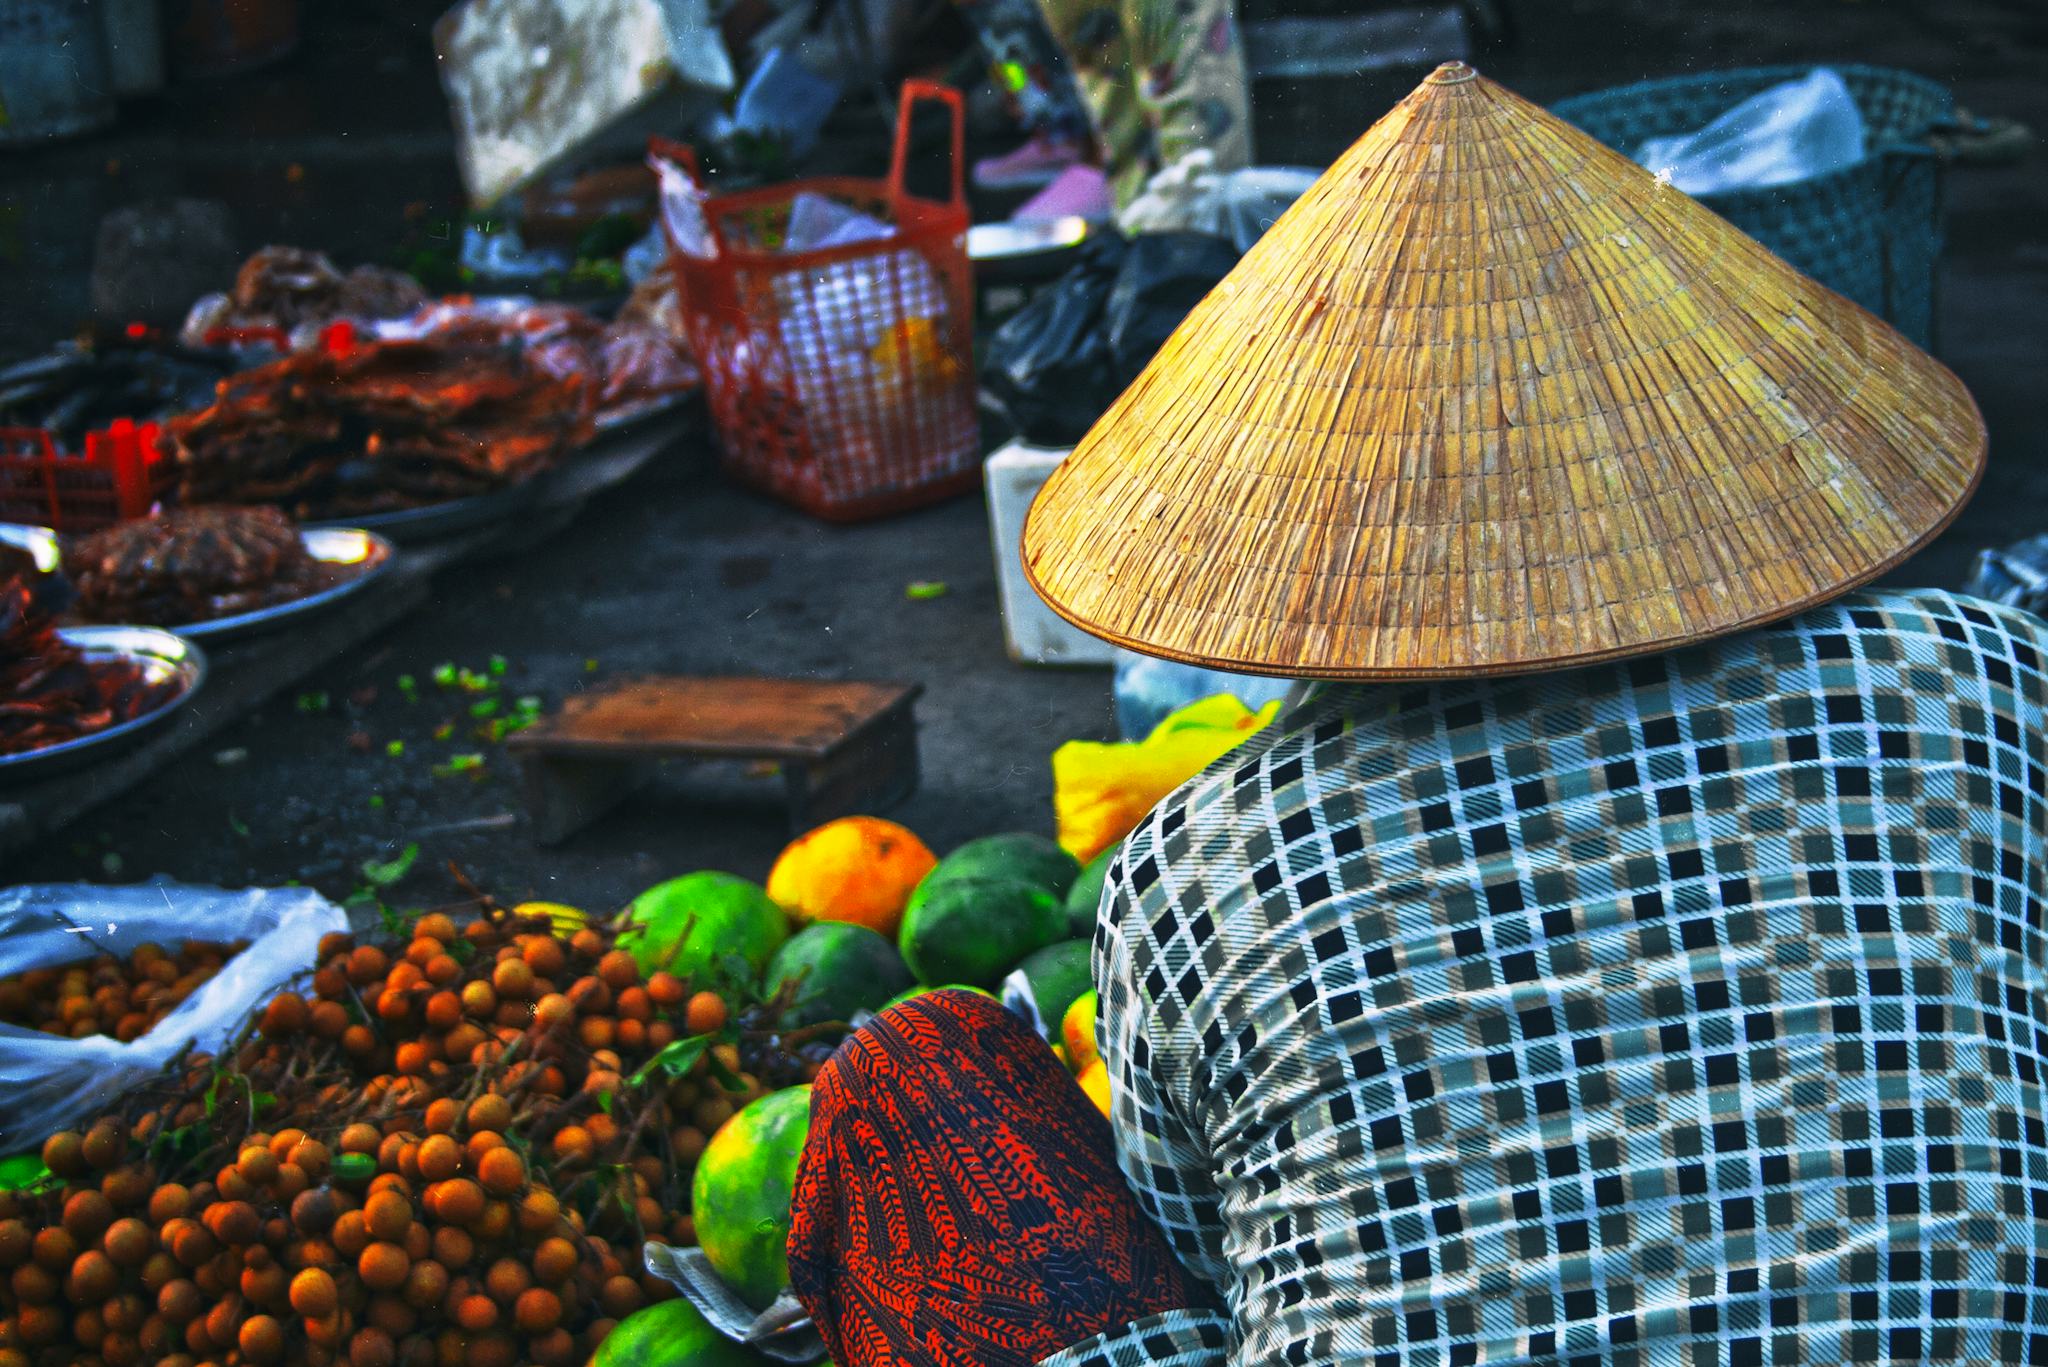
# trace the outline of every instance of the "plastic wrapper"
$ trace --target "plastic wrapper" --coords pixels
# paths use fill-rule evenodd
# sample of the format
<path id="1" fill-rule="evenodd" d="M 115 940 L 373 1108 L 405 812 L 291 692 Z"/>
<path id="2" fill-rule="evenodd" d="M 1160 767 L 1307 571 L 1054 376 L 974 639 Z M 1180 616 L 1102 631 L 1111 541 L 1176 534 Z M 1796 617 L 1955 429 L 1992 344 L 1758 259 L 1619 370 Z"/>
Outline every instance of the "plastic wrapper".
<path id="1" fill-rule="evenodd" d="M 826 1355 L 822 1339 L 793 1293 L 787 1289 L 765 1310 L 757 1312 L 725 1284 L 700 1248 L 676 1248 L 658 1241 L 647 1241 L 642 1253 L 649 1272 L 676 1287 L 719 1333 L 772 1361 L 796 1364 L 814 1364 Z"/>
<path id="2" fill-rule="evenodd" d="M 1118 392 L 1129 385 L 1197 303 L 1212 290 L 1235 265 L 1242 254 L 1226 239 L 1203 232 L 1145 234 L 1132 240 L 1104 306 L 1103 323 Z"/>
<path id="3" fill-rule="evenodd" d="M 1254 712 L 1232 696 L 1214 696 L 1197 701 L 1167 716 L 1143 741 L 1114 743 L 1069 741 L 1052 754 L 1058 839 L 1063 848 L 1084 863 L 1128 835 L 1158 802 L 1274 719 L 1283 704 L 1277 699 Z"/>
<path id="4" fill-rule="evenodd" d="M 1780 184 L 1818 177 L 1858 163 L 1867 154 L 1865 122 L 1845 82 L 1837 72 L 1822 66 L 1802 80 L 1780 83 L 1744 101 L 1693 133 L 1647 139 L 1636 152 L 1635 161 L 1649 169 L 1668 174 L 1673 185 L 1688 194 L 1700 195 Z"/>
<path id="5" fill-rule="evenodd" d="M 19 1152 L 114 1103 L 124 1092 L 149 1079 L 187 1047 L 216 1053 L 230 1042 L 268 998 L 313 971 L 320 937 L 349 928 L 343 910 L 307 888 L 230 891 L 158 881 L 134 886 L 26 885 L 0 891 L 0 977 L 93 957 L 104 952 L 127 953 L 147 942 L 170 946 L 196 936 L 210 940 L 249 939 L 249 946 L 150 1030 L 129 1043 L 101 1035 L 72 1040 L 0 1024 L 0 1152 Z"/>

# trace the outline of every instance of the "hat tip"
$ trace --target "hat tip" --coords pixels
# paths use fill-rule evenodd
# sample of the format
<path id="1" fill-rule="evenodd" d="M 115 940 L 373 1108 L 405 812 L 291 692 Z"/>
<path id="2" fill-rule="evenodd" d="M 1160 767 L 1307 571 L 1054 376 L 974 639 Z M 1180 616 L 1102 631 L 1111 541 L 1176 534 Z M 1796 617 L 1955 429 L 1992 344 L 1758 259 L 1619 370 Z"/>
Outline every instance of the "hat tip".
<path id="1" fill-rule="evenodd" d="M 1459 60 L 1451 60 L 1441 64 L 1425 79 L 1426 83 L 1439 85 L 1461 83 L 1474 79 L 1479 73 L 1467 63 Z"/>

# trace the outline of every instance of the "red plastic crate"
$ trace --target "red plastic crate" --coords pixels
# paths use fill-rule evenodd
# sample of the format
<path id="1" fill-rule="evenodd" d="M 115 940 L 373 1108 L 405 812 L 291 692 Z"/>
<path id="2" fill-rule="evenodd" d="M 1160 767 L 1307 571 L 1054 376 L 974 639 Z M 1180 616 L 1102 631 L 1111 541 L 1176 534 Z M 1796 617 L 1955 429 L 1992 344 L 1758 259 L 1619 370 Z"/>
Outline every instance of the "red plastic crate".
<path id="1" fill-rule="evenodd" d="M 825 177 L 704 199 L 703 210 L 715 254 L 705 259 L 670 245 L 685 331 L 700 366 L 725 465 L 735 476 L 826 520 L 852 521 L 893 513 L 975 488 L 981 457 L 972 343 L 974 297 L 966 241 L 969 218 L 964 192 L 964 106 L 959 92 L 928 82 L 905 82 L 888 179 Z M 887 238 L 798 252 L 779 250 L 797 196 L 808 191 L 848 204 L 892 226 Z M 951 113 L 951 194 L 944 202 L 910 196 L 903 185 L 912 111 L 921 100 L 942 101 Z M 649 149 L 700 181 L 691 149 L 657 138 Z"/>
<path id="2" fill-rule="evenodd" d="M 148 516 L 155 505 L 168 499 L 177 475 L 159 424 L 120 419 L 104 430 L 87 433 L 84 453 L 60 452 L 51 433 L 44 428 L 0 427 L 0 521 L 41 525 L 63 532 L 89 532 L 125 520 Z"/>

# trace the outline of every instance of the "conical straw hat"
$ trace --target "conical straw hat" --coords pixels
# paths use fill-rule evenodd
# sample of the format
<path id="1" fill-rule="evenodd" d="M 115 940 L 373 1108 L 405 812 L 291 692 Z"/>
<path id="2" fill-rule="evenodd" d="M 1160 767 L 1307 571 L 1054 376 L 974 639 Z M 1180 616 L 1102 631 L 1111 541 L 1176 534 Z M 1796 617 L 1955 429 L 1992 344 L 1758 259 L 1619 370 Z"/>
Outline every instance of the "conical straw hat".
<path id="1" fill-rule="evenodd" d="M 1023 533 L 1024 567 L 1043 598 L 1082 629 L 1145 653 L 1244 672 L 1327 678 L 1396 679 L 1533 671 L 1652 651 L 1771 621 L 1830 598 L 1893 567 L 1947 525 L 1976 485 L 1985 452 L 1983 422 L 1961 381 L 1873 316 L 1795 271 L 1693 199 L 1510 92 L 1455 62 L 1440 68 L 1337 161 L 1183 323 L 1041 490 Z"/>

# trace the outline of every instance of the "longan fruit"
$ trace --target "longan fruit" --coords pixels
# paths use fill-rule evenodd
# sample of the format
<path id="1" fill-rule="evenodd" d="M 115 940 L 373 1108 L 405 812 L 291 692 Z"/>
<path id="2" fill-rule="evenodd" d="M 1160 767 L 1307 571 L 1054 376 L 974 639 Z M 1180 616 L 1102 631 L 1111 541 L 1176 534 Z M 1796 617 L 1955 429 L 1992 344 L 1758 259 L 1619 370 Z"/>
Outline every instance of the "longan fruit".
<path id="1" fill-rule="evenodd" d="M 124 1217 L 113 1222 L 102 1236 L 102 1249 L 115 1264 L 124 1267 L 140 1267 L 155 1249 L 155 1234 L 145 1222 L 134 1217 Z"/>
<path id="2" fill-rule="evenodd" d="M 81 1156 L 91 1168 L 105 1171 L 117 1165 L 125 1154 L 126 1138 L 118 1126 L 111 1121 L 103 1120 L 94 1124 L 85 1134 L 80 1145 Z"/>
<path id="3" fill-rule="evenodd" d="M 358 988 L 368 985 L 385 976 L 389 964 L 384 953 L 375 946 L 360 946 L 352 950 L 348 958 L 346 968 L 348 979 Z"/>
<path id="4" fill-rule="evenodd" d="M 474 1257 L 474 1240 L 467 1231 L 452 1224 L 442 1224 L 432 1230 L 432 1249 L 434 1260 L 445 1269 L 458 1269 L 468 1265 Z"/>
<path id="5" fill-rule="evenodd" d="M 454 1178 L 440 1184 L 435 1213 L 444 1222 L 466 1226 L 474 1223 L 483 1216 L 485 1208 L 485 1195 L 478 1183 L 466 1178 Z"/>
<path id="6" fill-rule="evenodd" d="M 465 1014 L 476 1019 L 488 1019 L 494 1015 L 498 1007 L 497 994 L 490 983 L 478 980 L 465 984 L 460 993 L 460 1000 Z"/>
<path id="7" fill-rule="evenodd" d="M 589 1161 L 593 1154 L 595 1146 L 590 1131 L 581 1125 L 568 1125 L 557 1131 L 551 1142 L 552 1151 L 556 1159 L 564 1163 L 581 1163 Z"/>
<path id="8" fill-rule="evenodd" d="M 558 977 L 565 969 L 567 960 L 560 943 L 550 936 L 537 936 L 528 941 L 522 952 L 522 958 L 536 977 L 552 979 Z"/>
<path id="9" fill-rule="evenodd" d="M 658 970 L 646 980 L 645 991 L 655 1005 L 664 1009 L 684 1004 L 688 996 L 687 989 L 681 980 L 666 970 Z"/>
<path id="10" fill-rule="evenodd" d="M 253 1186 L 259 1188 L 266 1188 L 276 1181 L 281 1164 L 277 1155 L 267 1146 L 250 1146 L 244 1148 L 238 1156 L 236 1167 L 241 1177 Z"/>
<path id="11" fill-rule="evenodd" d="M 259 1029 L 263 1035 L 270 1038 L 281 1038 L 295 1034 L 305 1029 L 309 1018 L 309 1009 L 304 999 L 296 993 L 287 991 L 274 996 L 263 1009 Z"/>
<path id="12" fill-rule="evenodd" d="M 439 1307 L 447 1295 L 451 1279 L 447 1270 L 440 1262 L 432 1259 L 421 1259 L 414 1262 L 400 1293 L 406 1303 L 419 1310 L 430 1310 Z"/>
<path id="13" fill-rule="evenodd" d="M 519 1228 L 527 1234 L 540 1234 L 552 1231 L 560 1217 L 559 1201 L 553 1192 L 544 1187 L 535 1186 L 522 1195 L 516 1207 L 515 1214 Z"/>
<path id="14" fill-rule="evenodd" d="M 90 1249 L 77 1256 L 70 1269 L 64 1287 L 66 1298 L 75 1305 L 92 1305 L 105 1300 L 119 1289 L 121 1274 L 106 1254 L 97 1249 Z"/>
<path id="15" fill-rule="evenodd" d="M 221 1243 L 232 1246 L 246 1245 L 258 1241 L 261 1233 L 261 1221 L 252 1205 L 245 1201 L 222 1201 L 204 1211 L 203 1221 L 206 1227 Z"/>
<path id="16" fill-rule="evenodd" d="M 624 1319 L 642 1306 L 644 1298 L 643 1288 L 632 1278 L 619 1273 L 606 1279 L 599 1291 L 600 1302 L 608 1316 L 618 1319 Z"/>
<path id="17" fill-rule="evenodd" d="M 723 1028 L 727 1018 L 727 1007 L 722 997 L 711 991 L 700 991 L 689 998 L 685 1011 L 685 1030 L 692 1035 L 707 1034 Z"/>
<path id="18" fill-rule="evenodd" d="M 493 1093 L 485 1093 L 471 1102 L 465 1117 L 467 1126 L 472 1131 L 503 1132 L 511 1124 L 513 1113 L 510 1102 L 503 1096 Z"/>
<path id="19" fill-rule="evenodd" d="M 458 938 L 459 933 L 452 919 L 444 913 L 434 912 L 421 917 L 413 926 L 413 933 L 416 938 L 433 940 L 443 945 L 451 943 Z"/>
<path id="20" fill-rule="evenodd" d="M 166 1183 L 159 1186 L 149 1199 L 147 1210 L 148 1217 L 153 1224 L 160 1227 L 172 1219 L 185 1216 L 190 1208 L 189 1192 L 185 1186 L 175 1183 Z"/>
<path id="21" fill-rule="evenodd" d="M 365 1216 L 361 1210 L 347 1210 L 336 1219 L 328 1238 L 338 1255 L 345 1259 L 352 1259 L 361 1255 L 371 1242 Z"/>
<path id="22" fill-rule="evenodd" d="M 472 1294 L 462 1298 L 455 1306 L 454 1315 L 456 1324 L 466 1332 L 477 1333 L 490 1329 L 497 1321 L 499 1313 L 497 1304 L 488 1296 L 481 1294 Z"/>
<path id="23" fill-rule="evenodd" d="M 532 994 L 535 978 L 534 971 L 522 958 L 503 959 L 495 965 L 492 975 L 492 987 L 502 1000 L 522 1001 Z"/>
<path id="24" fill-rule="evenodd" d="M 550 1331 L 530 1338 L 526 1345 L 527 1356 L 536 1367 L 572 1367 L 579 1361 L 575 1339 L 566 1329 L 558 1327 Z"/>
<path id="25" fill-rule="evenodd" d="M 455 992 L 443 990 L 435 993 L 428 998 L 424 1011 L 424 1021 L 430 1028 L 445 1032 L 451 1030 L 461 1022 L 463 1014 L 462 998 Z"/>
<path id="26" fill-rule="evenodd" d="M 285 1333 L 282 1325 L 274 1318 L 264 1313 L 248 1317 L 240 1327 L 237 1341 L 244 1358 L 255 1363 L 267 1363 L 279 1360 L 283 1355 L 285 1347 Z"/>
<path id="27" fill-rule="evenodd" d="M 158 1293 L 157 1311 L 173 1324 L 182 1325 L 197 1319 L 207 1309 L 207 1301 L 195 1283 L 185 1278 L 180 1278 L 165 1285 Z"/>
<path id="28" fill-rule="evenodd" d="M 603 955 L 598 962 L 596 976 L 608 987 L 616 992 L 635 985 L 641 980 L 637 962 L 629 952 L 614 949 Z"/>
<path id="29" fill-rule="evenodd" d="M 560 1321 L 562 1313 L 561 1303 L 554 1293 L 545 1289 L 534 1287 L 520 1292 L 513 1304 L 513 1324 L 522 1333 L 532 1335 L 546 1334 L 556 1328 Z"/>
<path id="30" fill-rule="evenodd" d="M 124 1209 L 140 1207 L 146 1203 L 154 1187 L 149 1174 L 139 1167 L 126 1166 L 117 1168 L 107 1174 L 101 1181 L 101 1191 L 115 1207 Z"/>
<path id="31" fill-rule="evenodd" d="M 67 1130 L 54 1133 L 44 1143 L 41 1154 L 44 1165 L 56 1176 L 66 1178 L 81 1178 L 90 1170 L 83 1153 L 83 1137 L 76 1132 Z"/>
<path id="32" fill-rule="evenodd" d="M 81 1250 L 80 1241 L 61 1225 L 53 1225 L 37 1231 L 32 1240 L 32 1252 L 35 1263 L 46 1271 L 56 1275 L 64 1275 Z"/>
<path id="33" fill-rule="evenodd" d="M 379 1241 L 394 1243 L 402 1242 L 413 1220 L 413 1210 L 410 1202 L 398 1192 L 387 1188 L 376 1192 L 367 1199 L 363 1211 L 366 1226 L 372 1238 Z"/>
<path id="34" fill-rule="evenodd" d="M 477 1179 L 487 1192 L 499 1196 L 507 1196 L 517 1191 L 525 1184 L 527 1175 L 524 1162 L 515 1150 L 507 1146 L 492 1148 L 484 1152 L 476 1162 Z"/>
<path id="35" fill-rule="evenodd" d="M 102 1192 L 88 1189 L 74 1192 L 64 1203 L 62 1219 L 63 1227 L 81 1244 L 95 1243 L 114 1220 L 115 1214 L 112 1204 Z"/>
<path id="36" fill-rule="evenodd" d="M 358 1275 L 365 1286 L 377 1291 L 392 1291 L 403 1285 L 410 1270 L 411 1262 L 405 1251 L 400 1245 L 390 1242 L 374 1242 L 367 1246 L 360 1255 L 357 1266 Z"/>
<path id="37" fill-rule="evenodd" d="M 559 1236 L 550 1236 L 536 1246 L 532 1254 L 532 1266 L 535 1277 L 542 1283 L 553 1284 L 564 1282 L 574 1275 L 580 1261 L 579 1255 L 572 1241 Z"/>
<path id="38" fill-rule="evenodd" d="M 351 1024 L 344 1030 L 341 1040 L 343 1051 L 352 1057 L 359 1059 L 365 1059 L 373 1055 L 377 1048 L 377 1040 L 375 1034 L 366 1024 Z"/>
<path id="39" fill-rule="evenodd" d="M 426 1181 L 441 1182 L 454 1177 L 461 1167 L 462 1149 L 448 1133 L 429 1135 L 419 1146 L 417 1160 L 421 1177 Z"/>
<path id="40" fill-rule="evenodd" d="M 12 1268 L 28 1260 L 33 1248 L 33 1234 L 26 1222 L 18 1217 L 0 1220 L 0 1268 Z"/>
<path id="41" fill-rule="evenodd" d="M 348 1350 L 348 1367 L 394 1367 L 398 1360 L 396 1347 L 391 1335 L 383 1329 L 375 1326 L 365 1326 L 357 1331 L 350 1339 Z"/>

